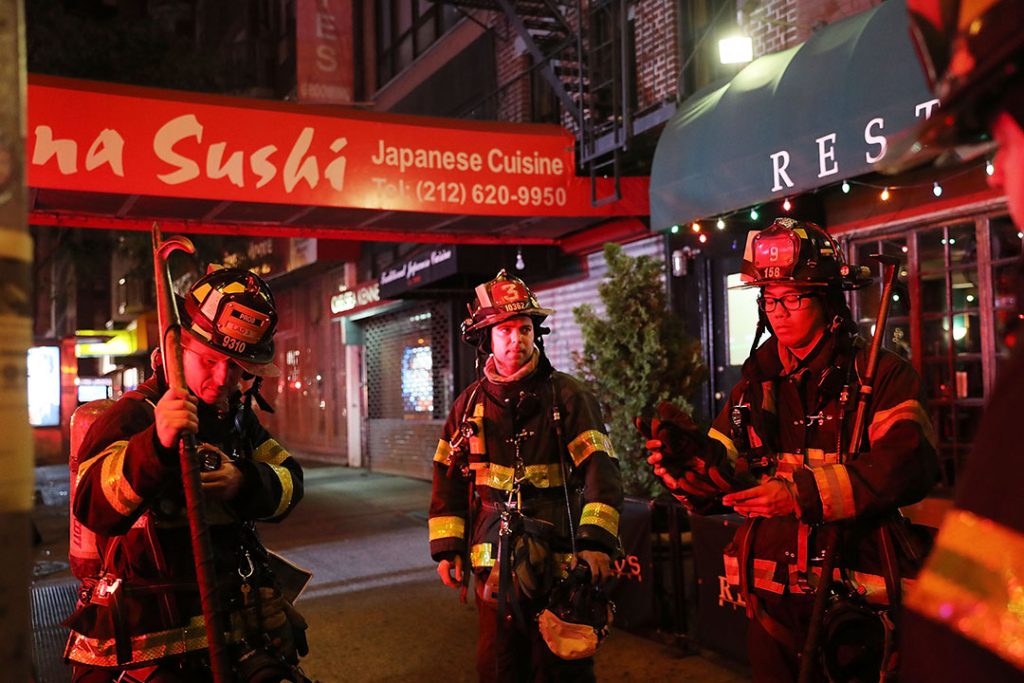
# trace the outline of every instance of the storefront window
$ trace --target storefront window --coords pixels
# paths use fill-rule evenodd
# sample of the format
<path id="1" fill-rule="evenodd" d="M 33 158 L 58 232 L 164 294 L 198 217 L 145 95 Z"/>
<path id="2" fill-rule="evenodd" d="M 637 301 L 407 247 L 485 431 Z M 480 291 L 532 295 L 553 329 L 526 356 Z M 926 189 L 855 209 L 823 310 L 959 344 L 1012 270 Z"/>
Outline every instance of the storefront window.
<path id="1" fill-rule="evenodd" d="M 991 219 L 989 223 L 989 231 L 992 267 L 992 280 L 995 350 L 997 365 L 1008 357 L 1010 348 L 1020 335 L 1020 321 L 1017 315 L 1017 299 L 1022 283 L 1019 263 L 1024 233 L 1019 231 L 1007 215 Z"/>
<path id="2" fill-rule="evenodd" d="M 975 429 L 995 379 L 999 360 L 1007 355 L 1008 344 L 1016 333 L 1016 279 L 1022 236 L 1005 215 L 908 230 L 893 236 L 856 240 L 850 245 L 853 258 L 858 264 L 871 265 L 870 254 L 879 252 L 900 254 L 905 260 L 893 299 L 885 342 L 887 347 L 910 359 L 922 376 L 929 412 L 938 440 L 942 482 L 950 490 L 969 453 Z M 854 295 L 855 312 L 863 334 L 870 335 L 877 315 L 881 284 L 877 283 Z"/>
<path id="3" fill-rule="evenodd" d="M 403 408 L 406 413 L 433 413 L 433 394 L 432 355 L 428 340 L 420 338 L 419 342 L 427 345 L 409 346 L 403 350 L 401 376 Z"/>
<path id="4" fill-rule="evenodd" d="M 726 281 L 728 341 L 727 347 L 729 364 L 733 366 L 741 366 L 749 355 L 756 332 L 758 320 L 758 309 L 757 300 L 760 293 L 758 288 L 740 288 L 742 284 L 740 273 L 727 275 Z"/>
<path id="5" fill-rule="evenodd" d="M 367 409 L 369 419 L 428 420 L 444 419 L 449 409 L 452 397 L 452 383 L 449 356 L 450 333 L 449 326 L 450 317 L 444 305 L 437 304 L 415 308 L 370 319 L 365 326 L 365 354 L 367 389 Z"/>
<path id="6" fill-rule="evenodd" d="M 870 285 L 855 292 L 854 300 L 860 333 L 866 338 L 871 338 L 875 331 L 875 322 L 877 318 L 882 291 L 882 266 L 871 256 L 875 254 L 882 254 L 901 257 L 905 262 L 908 250 L 906 240 L 902 236 L 859 243 L 856 248 L 856 263 L 869 266 L 873 271 L 875 279 Z M 907 359 L 912 357 L 910 322 L 910 295 L 907 280 L 909 273 L 903 264 L 891 298 L 885 338 L 886 347 Z"/>

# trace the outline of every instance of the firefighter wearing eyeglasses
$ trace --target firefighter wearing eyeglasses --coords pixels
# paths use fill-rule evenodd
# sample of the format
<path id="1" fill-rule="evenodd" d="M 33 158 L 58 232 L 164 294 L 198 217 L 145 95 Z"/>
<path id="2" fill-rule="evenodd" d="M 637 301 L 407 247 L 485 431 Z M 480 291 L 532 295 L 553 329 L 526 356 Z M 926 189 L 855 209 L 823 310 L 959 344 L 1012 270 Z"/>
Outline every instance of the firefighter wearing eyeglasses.
<path id="1" fill-rule="evenodd" d="M 883 610 L 895 583 L 913 570 L 913 542 L 890 553 L 879 550 L 877 530 L 898 507 L 921 500 L 935 482 L 937 470 L 932 427 L 919 398 L 920 379 L 910 365 L 889 351 L 879 361 L 865 447 L 857 460 L 846 461 L 859 375 L 866 366 L 866 348 L 851 317 L 843 292 L 867 283 L 868 271 L 847 265 L 836 242 L 815 224 L 780 217 L 769 228 L 749 235 L 741 276 L 746 287 L 760 287 L 758 331 L 741 379 L 706 436 L 686 416 L 663 403 L 655 420 L 637 424 L 648 437 L 649 462 L 671 492 L 690 509 L 708 512 L 730 508 L 747 518 L 724 555 L 724 575 L 743 595 L 751 618 L 747 645 L 755 681 L 789 681 L 797 679 L 799 656 L 809 630 L 815 588 L 820 580 L 822 553 L 839 522 L 845 529 L 837 563 L 840 580 L 816 675 L 837 680 L 879 680 L 879 670 L 894 663 L 888 639 L 892 617 Z M 764 329 L 773 335 L 758 347 Z"/>
<path id="2" fill-rule="evenodd" d="M 478 286 L 471 314 L 462 324 L 463 340 L 477 349 L 483 375 L 456 398 L 434 456 L 433 488 L 429 512 L 430 550 L 443 584 L 464 591 L 472 571 L 479 619 L 477 667 L 479 681 L 525 682 L 593 682 L 593 658 L 577 651 L 568 657 L 559 625 L 538 624 L 537 615 L 545 606 L 556 580 L 571 566 L 586 564 L 593 582 L 599 584 L 610 577 L 613 559 L 619 552 L 618 531 L 623 496 L 618 463 L 596 400 L 576 378 L 553 369 L 543 350 L 544 320 L 555 311 L 543 308 L 523 281 L 502 270 L 494 279 Z"/>
<path id="3" fill-rule="evenodd" d="M 958 475 L 954 505 L 944 518 L 933 550 L 915 586 L 908 592 L 902 681 L 919 682 L 1024 680 L 1024 507 L 1021 503 L 1020 483 L 1024 475 L 1024 445 L 1020 433 L 1024 402 L 1024 344 L 1019 340 L 1024 327 L 1024 260 L 1018 260 L 1016 306 L 1002 327 L 1013 356 L 998 367 L 998 380 L 987 403 L 966 464 Z M 940 102 L 935 112 L 887 155 L 885 170 L 899 171 L 923 162 L 957 160 L 986 151 L 995 170 L 986 178 L 989 185 L 1005 194 L 1008 211 L 1018 230 L 1024 228 L 1024 0 L 908 0 L 912 36 L 929 82 Z"/>

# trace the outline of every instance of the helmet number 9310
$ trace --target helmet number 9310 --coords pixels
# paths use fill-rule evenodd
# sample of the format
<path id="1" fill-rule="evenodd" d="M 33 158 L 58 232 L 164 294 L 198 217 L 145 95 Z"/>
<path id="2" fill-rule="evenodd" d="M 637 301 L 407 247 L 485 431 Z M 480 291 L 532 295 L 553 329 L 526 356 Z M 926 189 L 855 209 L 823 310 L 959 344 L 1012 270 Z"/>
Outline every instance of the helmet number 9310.
<path id="1" fill-rule="evenodd" d="M 225 348 L 238 352 L 244 352 L 247 346 L 246 342 L 227 336 L 223 336 L 223 344 Z"/>

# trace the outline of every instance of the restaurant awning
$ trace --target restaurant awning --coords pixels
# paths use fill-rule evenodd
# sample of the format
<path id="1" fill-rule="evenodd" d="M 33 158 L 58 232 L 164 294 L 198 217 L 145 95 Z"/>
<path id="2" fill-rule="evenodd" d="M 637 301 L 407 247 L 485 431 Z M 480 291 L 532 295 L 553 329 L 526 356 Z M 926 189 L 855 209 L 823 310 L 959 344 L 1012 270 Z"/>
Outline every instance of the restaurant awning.
<path id="1" fill-rule="evenodd" d="M 575 175 L 574 138 L 560 126 L 457 120 L 370 112 L 348 107 L 315 106 L 159 90 L 33 75 L 29 78 L 26 152 L 30 224 L 148 230 L 154 220 L 162 223 L 164 231 L 400 242 L 557 245 L 589 243 L 587 235 L 639 234 L 647 231 L 648 178 L 621 178 L 621 200 L 594 207 L 590 178 Z M 599 181 L 598 196 L 611 194 L 610 180 Z"/>
<path id="2" fill-rule="evenodd" d="M 886 151 L 885 137 L 892 137 L 928 115 L 936 102 L 928 89 L 909 37 L 906 0 L 890 0 L 875 8 L 823 27 L 799 46 L 754 60 L 728 82 L 714 84 L 686 99 L 664 130 L 656 148 L 651 175 L 651 229 L 662 230 L 672 225 L 718 216 L 764 202 L 774 201 L 869 172 Z"/>

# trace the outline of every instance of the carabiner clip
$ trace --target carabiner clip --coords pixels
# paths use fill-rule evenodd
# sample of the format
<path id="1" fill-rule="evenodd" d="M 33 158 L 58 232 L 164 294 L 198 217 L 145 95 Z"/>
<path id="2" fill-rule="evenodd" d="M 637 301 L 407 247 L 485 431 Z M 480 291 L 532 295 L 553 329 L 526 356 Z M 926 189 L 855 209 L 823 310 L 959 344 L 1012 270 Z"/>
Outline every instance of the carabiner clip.
<path id="1" fill-rule="evenodd" d="M 249 579 L 254 573 L 254 565 L 252 561 L 251 556 L 247 549 L 244 553 L 244 559 L 247 566 L 247 571 L 243 571 L 243 567 L 240 565 L 238 569 L 238 573 L 243 580 Z"/>

